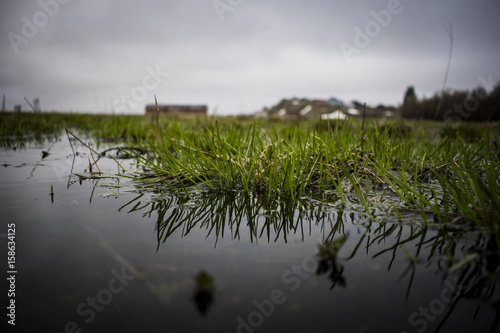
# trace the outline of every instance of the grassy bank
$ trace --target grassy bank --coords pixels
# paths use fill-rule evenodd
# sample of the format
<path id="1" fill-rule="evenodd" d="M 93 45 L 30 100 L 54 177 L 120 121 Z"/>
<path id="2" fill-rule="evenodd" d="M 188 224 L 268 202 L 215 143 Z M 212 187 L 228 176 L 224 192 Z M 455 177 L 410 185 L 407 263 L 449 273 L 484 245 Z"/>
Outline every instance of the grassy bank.
<path id="1" fill-rule="evenodd" d="M 156 121 L 155 117 L 139 115 L 117 115 L 85 114 L 61 113 L 28 113 L 0 112 L 0 138 L 16 138 L 22 140 L 50 138 L 58 137 L 65 134 L 64 129 L 66 128 L 75 130 L 80 133 L 102 140 L 123 141 L 135 143 L 142 141 L 151 136 L 156 136 Z M 199 128 L 200 124 L 206 122 L 204 118 L 190 117 L 172 117 L 168 119 L 164 118 L 160 119 L 160 124 L 163 128 L 168 129 L 174 124 L 186 130 L 191 130 Z"/>
<path id="2" fill-rule="evenodd" d="M 286 198 L 294 200 L 305 197 L 328 201 L 340 200 L 342 206 L 351 204 L 364 207 L 367 215 L 372 217 L 380 207 L 397 211 L 404 209 L 419 210 L 425 223 L 429 220 L 443 224 L 458 221 L 462 218 L 475 222 L 477 226 L 496 232 L 500 216 L 500 187 L 498 176 L 500 172 L 498 136 L 496 129 L 477 125 L 445 126 L 441 124 L 416 124 L 400 126 L 394 122 L 382 125 L 372 120 L 364 124 L 360 121 L 332 122 L 319 121 L 303 122 L 246 122 L 219 120 L 198 131 L 188 131 L 172 126 L 156 137 L 150 136 L 144 146 L 151 154 L 135 156 L 145 171 L 133 177 L 146 182 L 159 182 L 170 190 L 188 192 L 193 188 L 217 192 L 238 191 L 265 193 L 268 197 Z"/>
<path id="3" fill-rule="evenodd" d="M 500 184 L 498 178 L 500 171 L 500 148 L 498 136 L 498 124 L 453 124 L 422 122 L 407 122 L 400 124 L 394 121 L 385 122 L 354 120 L 343 121 L 255 119 L 244 117 L 221 118 L 201 117 L 160 117 L 158 125 L 155 117 L 131 116 L 56 114 L 0 113 L 0 136 L 25 138 L 61 135 L 64 128 L 71 128 L 99 139 L 126 142 L 130 146 L 140 146 L 150 153 L 142 155 L 130 150 L 142 168 L 130 177 L 145 183 L 153 183 L 169 191 L 189 193 L 193 189 L 217 192 L 238 191 L 263 194 L 268 197 L 296 200 L 307 198 L 363 209 L 370 218 L 381 212 L 409 210 L 419 211 L 425 223 L 436 222 L 442 224 L 457 223 L 465 219 L 497 234 L 500 220 Z"/>

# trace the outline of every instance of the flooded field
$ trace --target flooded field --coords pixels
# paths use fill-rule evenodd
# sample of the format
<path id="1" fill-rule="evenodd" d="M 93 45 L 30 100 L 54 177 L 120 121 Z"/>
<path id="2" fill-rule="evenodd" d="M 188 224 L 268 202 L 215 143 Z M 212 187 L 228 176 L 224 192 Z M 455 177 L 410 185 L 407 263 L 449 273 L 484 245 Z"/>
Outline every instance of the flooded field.
<path id="1" fill-rule="evenodd" d="M 15 301 L 14 315 L 16 327 L 19 331 L 68 332 L 305 332 L 495 332 L 499 330 L 500 306 L 498 251 L 495 237 L 487 232 L 482 233 L 472 223 L 462 222 L 443 227 L 432 221 L 432 212 L 425 227 L 420 212 L 400 210 L 400 215 L 377 215 L 371 220 L 359 204 L 343 205 L 338 201 L 322 201 L 319 195 L 293 201 L 270 199 L 264 195 L 240 191 L 214 192 L 195 191 L 174 195 L 162 187 L 113 176 L 123 172 L 112 158 L 103 156 L 96 162 L 104 178 L 89 176 L 89 161 L 96 157 L 84 146 L 67 135 L 54 140 L 9 144 L 0 150 L 1 246 L 4 254 L 15 230 L 15 263 L 3 255 L 2 264 L 9 280 L 4 280 L 3 294 L 13 289 L 14 295 L 9 296 L 4 308 Z M 117 159 L 127 173 L 136 168 L 134 159 Z M 100 152 L 118 145 L 112 144 L 93 145 Z"/>

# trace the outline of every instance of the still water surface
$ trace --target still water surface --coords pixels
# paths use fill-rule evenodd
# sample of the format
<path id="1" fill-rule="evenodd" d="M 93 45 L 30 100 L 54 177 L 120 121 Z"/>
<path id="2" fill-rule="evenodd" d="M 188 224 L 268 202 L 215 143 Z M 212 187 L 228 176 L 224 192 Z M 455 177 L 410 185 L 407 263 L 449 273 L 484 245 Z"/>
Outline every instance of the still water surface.
<path id="1" fill-rule="evenodd" d="M 402 222 L 380 218 L 371 222 L 360 212 L 305 199 L 300 203 L 270 201 L 257 195 L 248 196 L 237 192 L 218 194 L 194 192 L 190 195 L 174 196 L 156 187 L 145 188 L 126 179 L 81 179 L 74 174 L 88 175 L 89 150 L 73 141 L 73 150 L 66 137 L 57 141 L 20 145 L 14 143 L 0 151 L 0 199 L 2 266 L 7 277 L 7 224 L 15 224 L 16 257 L 15 262 L 15 320 L 17 331 L 30 332 L 357 332 L 494 332 L 499 330 L 500 293 L 496 288 L 499 279 L 495 240 L 467 226 L 440 230 L 436 225 L 423 228 L 418 214 L 407 215 Z M 111 158 L 101 157 L 97 164 L 106 176 L 119 172 L 116 164 Z M 120 163 L 128 170 L 134 167 L 129 159 L 121 159 Z M 4 302 L 4 324 L 6 317 L 10 298 Z M 4 278 L 2 292 L 6 296 L 9 286 Z M 100 151 L 112 146 L 103 145 Z M 42 151 L 50 154 L 42 158 Z"/>

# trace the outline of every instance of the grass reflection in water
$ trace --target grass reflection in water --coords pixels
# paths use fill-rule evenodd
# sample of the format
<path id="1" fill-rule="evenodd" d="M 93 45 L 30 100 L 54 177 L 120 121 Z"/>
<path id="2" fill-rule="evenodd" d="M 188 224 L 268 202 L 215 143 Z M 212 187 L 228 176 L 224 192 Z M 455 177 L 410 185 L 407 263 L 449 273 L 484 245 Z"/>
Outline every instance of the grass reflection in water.
<path id="1" fill-rule="evenodd" d="M 467 227 L 442 228 L 438 226 L 424 226 L 419 223 L 403 223 L 391 221 L 372 221 L 365 214 L 355 211 L 344 211 L 326 207 L 312 200 L 296 201 L 273 200 L 263 195 L 240 192 L 216 193 L 193 192 L 188 195 L 163 196 L 148 198 L 142 193 L 119 209 L 131 212 L 141 212 L 147 217 L 156 218 L 157 249 L 171 237 L 188 237 L 194 229 L 206 230 L 206 238 L 215 239 L 214 247 L 225 236 L 235 241 L 256 243 L 261 242 L 273 243 L 299 239 L 303 241 L 310 237 L 320 235 L 321 240 L 317 245 L 317 251 L 313 255 L 317 261 L 316 275 L 326 275 L 330 281 L 330 290 L 348 285 L 349 277 L 346 267 L 357 258 L 366 257 L 374 261 L 383 258 L 387 264 L 387 271 L 394 269 L 396 260 L 406 262 L 406 268 L 396 267 L 402 271 L 399 280 L 407 283 L 405 300 L 411 298 L 413 282 L 418 270 L 432 267 L 441 275 L 442 283 L 453 281 L 452 297 L 440 324 L 443 325 L 460 302 L 472 300 L 481 304 L 477 309 L 488 308 L 497 314 L 492 327 L 497 327 L 500 320 L 500 299 L 494 294 L 499 270 L 498 251 L 494 235 L 473 230 Z M 205 296 L 212 293 L 212 288 L 200 289 Z M 207 304 L 201 303 L 202 308 L 211 304 L 212 297 Z"/>

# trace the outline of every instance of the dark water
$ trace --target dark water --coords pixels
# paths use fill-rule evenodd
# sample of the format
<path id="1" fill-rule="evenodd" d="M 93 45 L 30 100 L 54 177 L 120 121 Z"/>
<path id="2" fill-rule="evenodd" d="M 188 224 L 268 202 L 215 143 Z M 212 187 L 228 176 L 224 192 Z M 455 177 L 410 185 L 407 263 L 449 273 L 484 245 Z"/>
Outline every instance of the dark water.
<path id="1" fill-rule="evenodd" d="M 422 227 L 418 214 L 404 216 L 403 223 L 382 218 L 370 222 L 362 213 L 305 199 L 300 203 L 276 202 L 257 195 L 249 196 L 235 192 L 220 194 L 194 193 L 175 197 L 154 187 L 142 188 L 125 179 L 80 179 L 72 173 L 88 175 L 89 151 L 74 141 L 76 157 L 65 137 L 61 141 L 32 144 L 16 149 L 2 149 L 0 153 L 0 195 L 2 224 L 1 237 L 4 307 L 3 322 L 7 325 L 10 301 L 15 300 L 15 327 L 9 324 L 9 329 L 28 332 L 392 332 L 494 332 L 499 330 L 500 293 L 496 288 L 499 279 L 495 240 L 466 225 L 443 230 L 436 226 Z M 15 225 L 15 267 L 7 267 L 8 224 Z M 102 157 L 97 164 L 106 175 L 117 173 L 118 168 L 113 159 Z M 6 279 L 15 277 L 14 295 L 8 296 L 10 284 Z M 121 159 L 120 163 L 127 169 L 131 168 L 131 161 Z M 48 151 L 49 155 L 42 159 L 42 151 Z"/>

